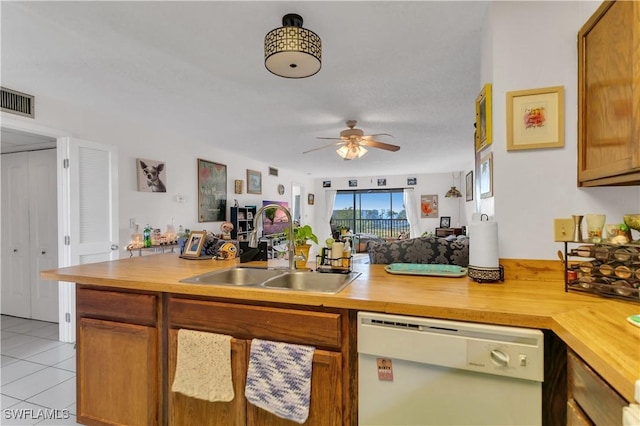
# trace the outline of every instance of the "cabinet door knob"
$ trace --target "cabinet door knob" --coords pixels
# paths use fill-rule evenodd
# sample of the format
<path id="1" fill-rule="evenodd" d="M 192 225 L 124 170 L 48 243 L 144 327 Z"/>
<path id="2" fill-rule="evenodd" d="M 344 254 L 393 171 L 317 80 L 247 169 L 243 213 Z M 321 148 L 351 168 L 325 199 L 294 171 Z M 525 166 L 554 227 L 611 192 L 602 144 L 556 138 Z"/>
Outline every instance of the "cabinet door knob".
<path id="1" fill-rule="evenodd" d="M 111 250 L 118 250 L 119 246 L 116 244 L 112 244 L 111 246 Z"/>

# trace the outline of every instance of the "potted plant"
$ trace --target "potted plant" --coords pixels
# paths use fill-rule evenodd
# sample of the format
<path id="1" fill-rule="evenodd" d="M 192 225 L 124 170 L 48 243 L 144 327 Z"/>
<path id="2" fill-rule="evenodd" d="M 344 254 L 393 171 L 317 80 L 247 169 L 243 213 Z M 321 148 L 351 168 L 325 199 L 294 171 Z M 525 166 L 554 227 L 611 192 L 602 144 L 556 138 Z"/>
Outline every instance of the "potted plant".
<path id="1" fill-rule="evenodd" d="M 296 268 L 306 268 L 306 263 L 309 257 L 309 252 L 311 245 L 307 243 L 310 240 L 317 244 L 318 244 L 318 237 L 314 234 L 310 225 L 306 225 L 302 226 L 294 226 L 293 231 L 293 239 L 296 250 L 296 255 L 300 255 L 304 256 L 304 260 L 296 261 Z M 289 234 L 289 228 L 285 228 L 285 235 L 287 239 L 291 238 Z"/>

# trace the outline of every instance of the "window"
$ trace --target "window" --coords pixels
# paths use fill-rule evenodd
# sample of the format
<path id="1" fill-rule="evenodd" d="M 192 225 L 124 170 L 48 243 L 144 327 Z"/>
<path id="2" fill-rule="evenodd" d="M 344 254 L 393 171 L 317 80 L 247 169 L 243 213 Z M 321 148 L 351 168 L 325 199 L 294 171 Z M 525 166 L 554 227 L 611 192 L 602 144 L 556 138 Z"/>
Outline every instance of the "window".
<path id="1" fill-rule="evenodd" d="M 401 232 L 409 233 L 409 226 L 406 216 L 406 212 L 403 200 L 403 189 L 386 189 L 385 190 L 337 191 L 332 220 L 332 230 L 337 231 L 347 229 L 359 234 L 374 234 L 383 238 L 397 238 Z"/>

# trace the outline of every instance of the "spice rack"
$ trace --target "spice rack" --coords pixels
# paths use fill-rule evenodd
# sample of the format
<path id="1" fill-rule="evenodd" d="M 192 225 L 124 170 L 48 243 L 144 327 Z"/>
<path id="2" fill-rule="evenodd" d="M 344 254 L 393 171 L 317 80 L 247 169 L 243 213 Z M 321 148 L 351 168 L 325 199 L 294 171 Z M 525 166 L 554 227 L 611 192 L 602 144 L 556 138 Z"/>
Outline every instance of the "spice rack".
<path id="1" fill-rule="evenodd" d="M 640 302 L 640 244 L 630 244 L 620 245 L 604 243 L 588 243 L 564 242 L 565 274 L 565 291 L 569 290 L 590 293 L 605 297 L 609 297 Z M 570 245 L 578 245 L 571 248 Z"/>
<path id="2" fill-rule="evenodd" d="M 331 258 L 327 256 L 323 253 L 322 255 L 316 255 L 316 268 L 318 272 L 343 273 L 350 273 L 352 270 L 352 256 L 347 257 Z"/>

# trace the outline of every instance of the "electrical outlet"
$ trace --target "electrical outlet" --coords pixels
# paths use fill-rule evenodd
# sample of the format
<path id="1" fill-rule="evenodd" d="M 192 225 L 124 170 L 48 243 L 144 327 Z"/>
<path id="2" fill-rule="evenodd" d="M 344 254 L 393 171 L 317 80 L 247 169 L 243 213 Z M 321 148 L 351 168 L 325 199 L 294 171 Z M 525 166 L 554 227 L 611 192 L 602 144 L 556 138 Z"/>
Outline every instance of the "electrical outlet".
<path id="1" fill-rule="evenodd" d="M 559 242 L 568 241 L 572 241 L 573 239 L 574 226 L 575 226 L 573 219 L 569 218 L 568 219 L 562 218 L 555 218 L 554 221 L 554 241 Z"/>
<path id="2" fill-rule="evenodd" d="M 133 229 L 134 227 L 135 229 L 135 218 L 130 218 L 129 221 L 129 228 Z"/>

